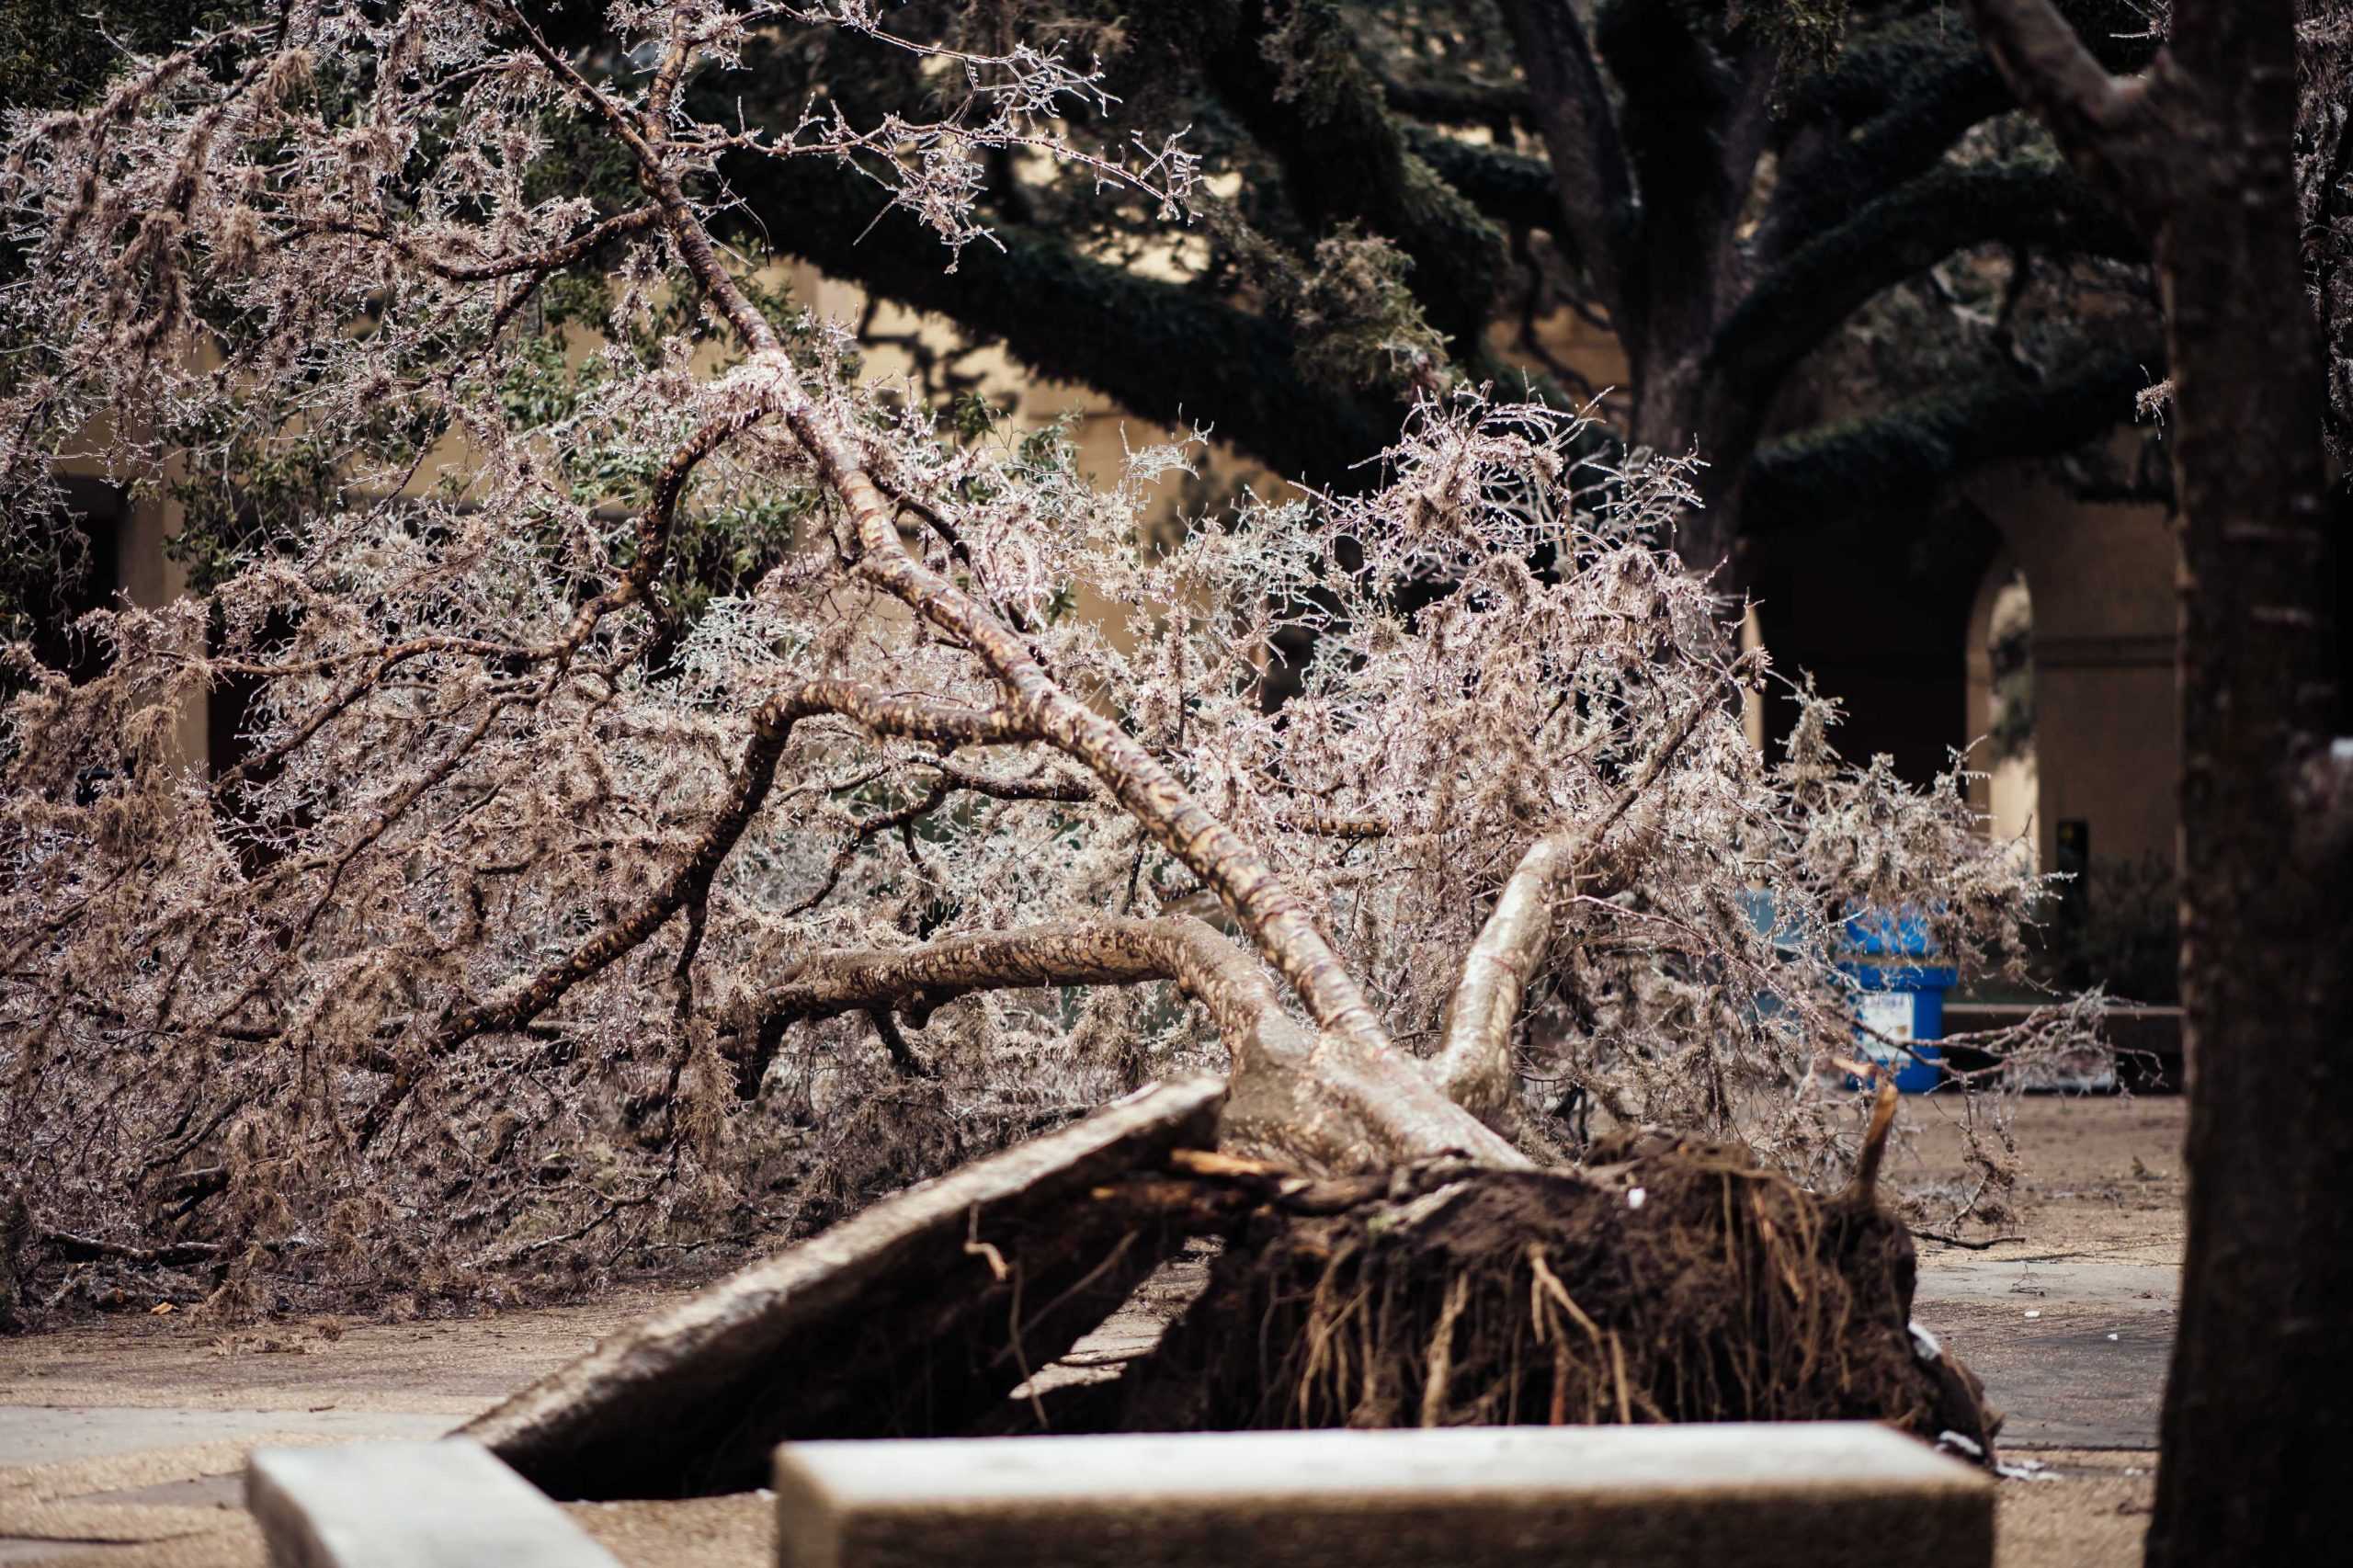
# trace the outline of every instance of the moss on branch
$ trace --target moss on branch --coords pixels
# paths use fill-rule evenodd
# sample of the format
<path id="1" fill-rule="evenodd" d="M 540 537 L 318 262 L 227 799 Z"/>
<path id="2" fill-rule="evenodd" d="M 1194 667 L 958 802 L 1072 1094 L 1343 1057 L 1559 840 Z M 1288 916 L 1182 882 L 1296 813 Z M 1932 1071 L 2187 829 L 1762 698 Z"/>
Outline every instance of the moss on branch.
<path id="1" fill-rule="evenodd" d="M 1833 424 L 1766 444 L 1751 460 L 1745 501 L 1745 521 L 1758 528 L 1801 525 L 1817 510 L 1851 514 L 1913 502 L 1927 489 L 1972 467 L 2002 459 L 2056 455 L 2075 449 L 2132 417 L 2134 395 L 2160 372 L 2162 351 L 2151 345 L 2089 354 L 2074 369 L 2037 386 L 1991 375 L 1948 392 L 1897 403 L 1870 416 Z"/>
<path id="2" fill-rule="evenodd" d="M 2114 207 L 2073 172 L 2057 164 L 1942 165 L 1866 205 L 1845 222 L 1813 237 L 1758 280 L 1718 331 L 1708 353 L 1712 367 L 1747 387 L 1754 398 L 1768 398 L 1790 367 L 1872 297 L 1972 245 L 1997 243 L 2122 259 L 2143 258 L 2147 248 L 2137 232 Z"/>

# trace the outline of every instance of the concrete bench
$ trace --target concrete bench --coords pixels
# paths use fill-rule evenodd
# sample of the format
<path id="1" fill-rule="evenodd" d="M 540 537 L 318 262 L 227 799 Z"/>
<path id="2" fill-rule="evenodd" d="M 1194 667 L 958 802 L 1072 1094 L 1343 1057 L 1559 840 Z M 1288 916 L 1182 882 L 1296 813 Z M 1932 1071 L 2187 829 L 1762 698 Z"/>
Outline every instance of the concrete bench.
<path id="1" fill-rule="evenodd" d="M 448 1439 L 255 1451 L 246 1470 L 246 1500 L 277 1568 L 616 1568 L 616 1560 L 581 1531 L 549 1498 L 471 1439 Z"/>
<path id="2" fill-rule="evenodd" d="M 1982 1473 L 1876 1424 L 1795 1424 L 1203 1434 L 784 1444 L 776 1453 L 779 1562 L 786 1568 L 1988 1568 L 1994 1542 L 1992 1483 Z"/>

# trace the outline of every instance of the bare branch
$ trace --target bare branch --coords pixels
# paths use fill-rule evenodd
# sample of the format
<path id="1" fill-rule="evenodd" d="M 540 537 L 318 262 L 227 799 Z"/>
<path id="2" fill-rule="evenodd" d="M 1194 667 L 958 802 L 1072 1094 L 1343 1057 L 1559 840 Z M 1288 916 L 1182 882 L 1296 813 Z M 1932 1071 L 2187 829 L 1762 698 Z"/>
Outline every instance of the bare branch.
<path id="1" fill-rule="evenodd" d="M 642 944 L 680 910 L 703 902 L 720 868 L 767 797 L 795 724 L 809 716 L 830 713 L 851 717 L 876 733 L 938 742 L 992 744 L 1028 738 L 1026 730 L 1007 713 L 955 708 L 920 699 L 887 696 L 845 681 L 815 681 L 778 695 L 755 716 L 753 732 L 728 797 L 717 815 L 662 887 L 617 922 L 495 1003 L 457 1011 L 416 1056 L 403 1065 L 366 1113 L 358 1134 L 362 1145 L 373 1141 L 427 1070 L 479 1034 L 518 1028 L 553 1006 L 566 992 Z"/>
<path id="2" fill-rule="evenodd" d="M 1553 830 L 1537 839 L 1522 856 L 1461 967 L 1433 1073 L 1440 1087 L 1457 1103 L 1488 1121 L 1502 1117 L 1511 1101 L 1513 1086 L 1509 1045 L 1529 980 L 1553 940 L 1556 902 L 1596 860 L 1614 828 L 1656 784 L 1667 767 L 1713 706 L 1705 699 L 1693 705 L 1650 755 L 1602 819 Z M 1609 880 L 1621 887 L 1638 873 L 1631 855 L 1621 855 L 1608 866 Z"/>
<path id="3" fill-rule="evenodd" d="M 65 1257 L 76 1261 L 110 1260 L 142 1265 L 181 1266 L 211 1261 L 221 1255 L 222 1247 L 211 1243 L 182 1243 L 147 1248 L 127 1245 L 91 1237 L 43 1228 L 35 1231 L 36 1240 Z"/>
<path id="4" fill-rule="evenodd" d="M 1988 52 L 2024 106 L 2040 119 L 2080 169 L 2117 188 L 2134 206 L 2143 208 L 2162 197 L 2158 163 L 2163 149 L 2151 139 L 2146 97 L 2155 73 L 2128 80 L 2111 76 L 2050 0 L 1965 0 L 1968 12 Z"/>
<path id="5" fill-rule="evenodd" d="M 1848 1193 L 1851 1199 L 1867 1202 L 1871 1199 L 1897 1108 L 1898 1090 L 1893 1071 L 1881 1070 L 1877 1074 L 1879 1081 L 1870 1117 Z"/>
<path id="6" fill-rule="evenodd" d="M 1504 0 L 1503 7 L 1529 80 L 1529 102 L 1546 144 L 1565 242 L 1586 269 L 1601 297 L 1614 313 L 1623 309 L 1631 230 L 1636 220 L 1631 176 L 1608 96 L 1575 9 L 1567 0 Z"/>
<path id="7" fill-rule="evenodd" d="M 314 236 L 335 236 L 368 240 L 389 246 L 422 270 L 451 282 L 483 282 L 525 274 L 547 274 L 573 265 L 613 240 L 640 233 L 653 226 L 661 215 L 659 208 L 646 204 L 598 222 L 565 242 L 469 262 L 449 259 L 413 235 L 378 224 L 346 219 L 305 219 L 292 224 L 288 237 L 294 240 Z"/>
<path id="8" fill-rule="evenodd" d="M 960 996 L 986 990 L 1174 981 L 1207 1011 L 1233 1052 L 1238 1072 L 1266 1050 L 1296 1061 L 1307 1052 L 1306 1036 L 1289 1018 L 1264 971 L 1211 926 L 1188 915 L 1148 920 L 1104 918 L 948 937 L 917 949 L 820 953 L 801 961 L 760 1004 L 762 1033 L 784 1024 L 888 1006 L 920 1018 Z"/>
<path id="9" fill-rule="evenodd" d="M 744 1080 L 756 1085 L 791 1021 L 896 1007 L 919 1019 L 958 996 L 986 990 L 1173 981 L 1210 1016 L 1233 1060 L 1233 1095 L 1225 1120 L 1224 1142 L 1281 1155 L 1313 1170 L 1358 1170 L 1397 1157 L 1458 1153 L 1512 1167 L 1528 1163 L 1511 1145 L 1464 1116 L 1433 1087 L 1414 1062 L 1390 1051 L 1371 1057 L 1343 1040 L 1314 1040 L 1288 1015 L 1263 969 L 1206 923 L 1188 915 L 1147 920 L 1107 918 L 950 937 L 912 950 L 824 952 L 802 961 L 781 986 L 762 999 L 756 1043 L 743 1067 Z"/>

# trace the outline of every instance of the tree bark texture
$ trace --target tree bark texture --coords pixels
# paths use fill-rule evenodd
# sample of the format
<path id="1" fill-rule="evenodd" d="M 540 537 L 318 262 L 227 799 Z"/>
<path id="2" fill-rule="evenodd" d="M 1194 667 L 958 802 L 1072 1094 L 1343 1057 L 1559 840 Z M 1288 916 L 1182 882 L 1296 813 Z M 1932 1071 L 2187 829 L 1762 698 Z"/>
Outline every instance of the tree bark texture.
<path id="1" fill-rule="evenodd" d="M 2330 1392 L 2353 1384 L 2353 859 L 2347 858 L 2343 760 L 2329 752 L 2337 615 L 2325 522 L 2319 366 L 2303 300 L 2288 151 L 2295 83 L 2291 0 L 2188 0 L 2177 6 L 2170 103 L 2192 106 L 2177 120 L 2173 215 L 2156 234 L 2177 407 L 2173 452 L 2181 517 L 2182 974 L 2192 1096 L 2188 1146 L 2188 1227 L 2182 1314 L 2167 1392 L 2151 1563 L 2323 1560 L 2338 1547 L 2328 1489 L 2353 1458 L 2353 1405 Z"/>
<path id="2" fill-rule="evenodd" d="M 2346 746 L 2332 747 L 2338 606 L 2325 494 L 2320 364 L 2302 286 L 2290 142 L 2297 94 L 2294 0 L 2176 0 L 2171 41 L 2146 74 L 2128 83 L 2108 77 L 2045 0 L 1972 0 L 1972 10 L 1995 60 L 2083 166 L 2116 188 L 2153 240 L 2165 301 L 2177 408 L 2172 445 L 2179 505 L 2182 973 L 2190 1087 L 2188 1235 L 2181 1317 L 2165 1404 L 2158 1495 L 2146 1551 L 2151 1564 L 2325 1562 L 2341 1551 L 2330 1488 L 2353 1455 L 2353 1407 L 2336 1392 L 2353 1382 L 2353 861 Z"/>

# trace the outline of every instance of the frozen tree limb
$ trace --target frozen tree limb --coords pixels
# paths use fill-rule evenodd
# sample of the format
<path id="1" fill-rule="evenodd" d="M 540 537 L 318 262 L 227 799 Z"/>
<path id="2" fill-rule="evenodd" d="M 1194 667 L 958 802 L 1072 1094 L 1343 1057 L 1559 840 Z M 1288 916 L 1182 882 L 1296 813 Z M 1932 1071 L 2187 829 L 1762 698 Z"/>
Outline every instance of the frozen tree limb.
<path id="1" fill-rule="evenodd" d="M 756 1075 L 787 1023 L 876 1009 L 904 1009 L 919 1019 L 958 997 L 984 990 L 1173 981 L 1206 1011 L 1230 1052 L 1241 1119 L 1227 1116 L 1228 1140 L 1299 1157 L 1313 1168 L 1357 1168 L 1377 1156 L 1415 1157 L 1454 1151 L 1507 1165 L 1525 1163 L 1514 1149 L 1456 1112 L 1423 1078 L 1416 1065 L 1393 1054 L 1360 1055 L 1346 1041 L 1318 1042 L 1285 1011 L 1265 971 L 1207 923 L 1188 915 L 1154 919 L 1098 920 L 960 937 L 902 951 L 833 952 L 813 955 L 760 1001 L 759 1054 L 746 1069 Z M 1281 1105 L 1279 1115 L 1255 1114 L 1249 1106 Z"/>
<path id="2" fill-rule="evenodd" d="M 1154 838 L 1214 890 L 1276 968 L 1292 983 L 1321 1028 L 1344 1039 L 1368 1062 L 1396 1054 L 1358 984 L 1301 903 L 1244 839 L 1203 807 L 1158 759 L 1102 714 L 1070 696 L 1054 681 L 1022 639 L 971 595 L 905 552 L 891 505 L 881 491 L 851 437 L 798 386 L 781 340 L 721 262 L 700 216 L 688 199 L 676 164 L 638 132 L 631 118 L 545 43 L 518 12 L 501 7 L 560 81 L 614 126 L 638 160 L 640 179 L 655 196 L 678 254 L 777 386 L 777 405 L 829 489 L 846 509 L 861 551 L 856 570 L 972 651 L 1004 686 L 1008 707 L 1040 736 L 1094 771 Z"/>
<path id="3" fill-rule="evenodd" d="M 373 1141 L 429 1067 L 485 1031 L 517 1029 L 543 1013 L 572 988 L 642 943 L 680 910 L 701 904 L 721 865 L 767 800 L 796 722 L 817 714 L 840 714 L 856 720 L 876 733 L 938 742 L 995 744 L 1026 738 L 1025 729 L 1005 712 L 964 710 L 916 699 L 888 696 L 843 681 L 816 681 L 782 692 L 761 708 L 728 797 L 717 815 L 660 888 L 619 921 L 494 1004 L 458 1011 L 414 1061 L 404 1062 L 361 1120 L 358 1136 L 363 1145 Z"/>
<path id="4" fill-rule="evenodd" d="M 1873 1194 L 1897 1108 L 1899 1094 L 1893 1074 L 1881 1070 L 1870 1075 L 1879 1079 L 1871 1113 L 1858 1158 L 1856 1169 L 1847 1189 L 1851 1199 L 1859 1202 L 1869 1201 Z"/>
<path id="5" fill-rule="evenodd" d="M 1601 861 L 1613 891 L 1633 881 L 1639 847 L 1623 844 L 1610 856 L 1609 835 L 1631 812 L 1651 804 L 1644 800 L 1711 709 L 1705 702 L 1694 704 L 1653 752 L 1598 823 L 1559 829 L 1540 837 L 1524 852 L 1465 960 L 1448 1013 L 1444 1040 L 1433 1073 L 1449 1096 L 1484 1120 L 1503 1119 L 1514 1096 L 1510 1047 L 1529 979 L 1552 945 L 1556 927 L 1556 904 L 1583 874 Z"/>
<path id="6" fill-rule="evenodd" d="M 345 220 L 319 219 L 299 222 L 290 231 L 290 241 L 319 234 L 369 240 L 393 248 L 406 261 L 438 278 L 454 282 L 489 281 L 524 274 L 548 274 L 574 264 L 617 239 L 635 234 L 652 226 L 660 216 L 660 209 L 646 204 L 596 222 L 567 241 L 506 255 L 460 262 L 438 255 L 415 238 L 379 226 Z"/>
<path id="7" fill-rule="evenodd" d="M 949 937 L 908 950 L 824 952 L 803 960 L 760 1004 L 764 1022 L 812 1019 L 886 1005 L 923 1017 L 960 996 L 983 990 L 1174 980 L 1206 1010 L 1244 1066 L 1265 1036 L 1278 1051 L 1304 1052 L 1305 1041 L 1258 966 L 1205 922 L 1188 916 L 1081 921 Z"/>

